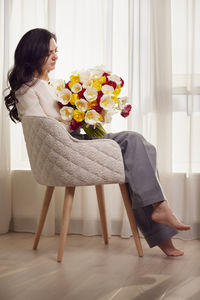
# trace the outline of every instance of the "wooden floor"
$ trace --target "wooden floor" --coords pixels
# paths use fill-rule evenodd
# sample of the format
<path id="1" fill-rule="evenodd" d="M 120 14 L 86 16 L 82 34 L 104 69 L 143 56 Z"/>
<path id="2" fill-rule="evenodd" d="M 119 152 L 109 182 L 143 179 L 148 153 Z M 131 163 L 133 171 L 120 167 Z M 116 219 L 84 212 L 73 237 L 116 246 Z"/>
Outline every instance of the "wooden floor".
<path id="1" fill-rule="evenodd" d="M 176 245 L 185 251 L 185 256 L 177 258 L 167 258 L 156 248 L 150 249 L 143 239 L 142 242 L 144 249 L 144 258 L 138 258 L 135 247 L 132 239 L 122 239 L 119 237 L 112 237 L 109 241 L 109 245 L 105 246 L 102 238 L 98 236 L 92 237 L 85 237 L 77 235 L 70 235 L 66 243 L 63 263 L 57 263 L 56 259 L 58 240 L 58 236 L 52 237 L 42 237 L 37 251 L 32 251 L 33 234 L 17 233 L 11 233 L 4 235 L 0 235 L 0 300 L 79 300 L 129 300 L 133 299 L 142 300 L 154 300 L 158 299 L 171 300 L 182 300 L 186 299 L 195 300 L 200 300 L 200 241 L 187 241 L 175 240 Z"/>

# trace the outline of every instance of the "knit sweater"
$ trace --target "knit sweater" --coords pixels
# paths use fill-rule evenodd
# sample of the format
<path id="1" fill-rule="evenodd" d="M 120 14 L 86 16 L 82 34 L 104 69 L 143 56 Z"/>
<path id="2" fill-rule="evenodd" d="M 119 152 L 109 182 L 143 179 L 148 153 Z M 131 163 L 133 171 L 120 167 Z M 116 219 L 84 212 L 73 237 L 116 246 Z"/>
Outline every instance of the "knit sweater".
<path id="1" fill-rule="evenodd" d="M 57 96 L 54 87 L 50 84 L 47 81 L 38 79 L 36 83 L 31 87 L 24 85 L 16 92 L 16 97 L 18 101 L 17 105 L 18 114 L 20 119 L 21 119 L 25 116 L 48 116 L 56 119 L 59 120 L 59 107 L 57 103 Z"/>

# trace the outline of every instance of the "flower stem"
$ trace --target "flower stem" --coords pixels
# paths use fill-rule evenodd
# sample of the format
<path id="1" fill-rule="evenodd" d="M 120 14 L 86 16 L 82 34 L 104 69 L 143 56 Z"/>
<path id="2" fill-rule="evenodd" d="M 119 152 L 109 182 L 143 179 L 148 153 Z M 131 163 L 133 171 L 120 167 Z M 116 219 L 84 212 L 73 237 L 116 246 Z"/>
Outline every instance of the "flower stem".
<path id="1" fill-rule="evenodd" d="M 101 124 L 98 124 L 95 129 L 93 126 L 89 126 L 87 127 L 85 122 L 82 127 L 86 134 L 91 138 L 96 138 L 105 136 L 107 134 L 105 130 Z"/>

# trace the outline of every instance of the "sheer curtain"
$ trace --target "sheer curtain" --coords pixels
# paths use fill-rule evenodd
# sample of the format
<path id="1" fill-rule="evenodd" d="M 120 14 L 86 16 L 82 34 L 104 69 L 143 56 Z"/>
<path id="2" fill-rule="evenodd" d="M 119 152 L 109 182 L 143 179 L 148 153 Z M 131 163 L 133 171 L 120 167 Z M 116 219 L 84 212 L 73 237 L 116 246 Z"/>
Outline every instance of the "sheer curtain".
<path id="1" fill-rule="evenodd" d="M 124 1 L 118 1 L 116 6 L 113 5 L 113 1 L 86 0 L 66 1 L 59 0 L 55 1 L 39 1 L 42 5 L 37 19 L 37 14 L 38 8 L 34 1 L 29 1 L 33 6 L 31 12 L 35 11 L 36 18 L 33 24 L 29 22 L 28 14 L 24 20 L 22 11 L 30 12 L 28 11 L 21 0 L 21 7 L 13 7 L 11 14 L 12 22 L 20 11 L 21 15 L 21 27 L 24 30 L 17 30 L 21 36 L 25 31 L 34 27 L 45 27 L 57 32 L 59 57 L 55 74 L 50 75 L 59 78 L 64 78 L 67 80 L 71 72 L 75 69 L 91 67 L 95 65 L 104 64 L 120 75 L 125 78 L 128 63 L 127 54 L 128 48 L 127 44 L 128 36 L 123 34 L 123 30 L 127 31 L 128 23 L 121 23 L 121 29 L 118 23 L 118 17 L 124 6 Z M 12 175 L 13 209 L 12 228 L 17 231 L 34 231 L 36 222 L 39 212 L 44 191 L 44 188 L 36 184 L 31 175 L 26 153 L 24 141 L 22 135 L 21 125 L 11 124 L 12 128 L 12 147 L 16 150 L 12 152 Z M 69 231 L 75 233 L 79 233 L 87 235 L 100 234 L 101 230 L 98 208 L 95 191 L 94 187 L 86 187 L 82 188 L 77 188 L 72 214 Z M 111 185 L 105 187 L 106 200 L 109 234 L 119 234 L 122 236 L 130 236 L 131 232 L 124 209 L 118 186 Z M 62 212 L 62 206 L 64 195 L 64 188 L 57 188 L 51 205 L 44 231 L 44 233 L 49 235 L 59 231 Z M 119 40 L 120 36 L 126 52 L 121 54 L 120 61 L 118 57 L 119 50 L 113 46 L 119 47 Z M 55 28 L 49 26 L 51 22 L 42 23 L 49 18 L 50 10 L 53 23 L 54 21 Z M 116 126 L 115 131 L 122 129 L 127 129 L 125 120 L 120 126 Z M 128 6 L 128 0 L 125 5 L 126 9 L 123 14 L 123 18 L 126 18 Z M 16 37 L 13 46 L 10 57 L 12 58 L 14 47 L 17 43 L 18 37 Z M 113 53 L 115 53 L 116 66 L 114 67 L 114 62 Z M 127 60 L 126 66 L 120 62 Z M 117 117 L 114 124 L 118 124 Z"/>
<path id="2" fill-rule="evenodd" d="M 132 98 L 135 110 L 133 119 L 129 119 L 128 129 L 137 130 L 156 146 L 158 157 L 158 166 L 161 182 L 170 205 L 181 220 L 192 225 L 192 231 L 179 233 L 178 237 L 189 238 L 199 238 L 200 234 L 199 203 L 200 187 L 199 183 L 200 177 L 200 158 L 199 154 L 200 144 L 199 122 L 200 118 L 200 63 L 198 54 L 200 49 L 200 20 L 199 15 L 200 1 L 179 0 L 163 1 L 156 0 L 148 1 L 130 1 L 129 17 L 129 26 L 132 22 L 129 38 L 129 61 L 134 63 L 129 66 L 129 98 Z"/>
<path id="3" fill-rule="evenodd" d="M 132 99 L 135 112 L 133 118 L 129 120 L 128 129 L 137 131 L 144 135 L 146 139 L 156 146 L 157 150 L 157 158 L 160 177 L 161 182 L 169 202 L 171 202 L 172 160 L 172 104 L 171 89 L 172 73 L 171 60 L 172 56 L 171 51 L 171 0 L 164 1 L 154 0 L 151 1 L 143 0 L 141 1 L 130 1 L 129 17 L 130 27 L 129 31 L 130 33 L 129 40 L 130 44 L 129 49 L 130 60 L 132 63 L 129 67 L 129 98 Z"/>
<path id="4" fill-rule="evenodd" d="M 199 71 L 198 67 L 199 35 L 199 25 L 198 11 L 199 1 L 177 0 L 166 1 L 152 0 L 83 0 L 19 1 L 4 1 L 10 3 L 9 18 L 6 19 L 10 37 L 9 65 L 11 66 L 14 48 L 24 32 L 34 27 L 45 27 L 56 32 L 58 39 L 59 58 L 56 70 L 52 76 L 67 79 L 73 69 L 86 68 L 103 63 L 115 73 L 123 77 L 126 83 L 122 93 L 129 96 L 129 101 L 133 106 L 133 113 L 131 117 L 122 120 L 119 116 L 115 116 L 112 124 L 107 130 L 115 131 L 128 130 L 138 131 L 157 147 L 159 175 L 166 195 L 171 206 L 182 220 L 193 225 L 190 233 L 179 235 L 188 238 L 199 237 L 198 196 L 200 191 L 198 186 L 199 176 L 199 158 L 198 151 L 200 142 L 198 129 L 199 121 Z M 18 231 L 34 231 L 36 220 L 39 214 L 44 188 L 36 184 L 30 172 L 20 125 L 11 124 L 12 137 L 11 141 L 12 157 L 12 185 L 13 221 L 12 228 Z M 70 232 L 89 235 L 100 233 L 100 228 L 95 191 L 91 187 L 77 188 L 70 226 Z M 109 229 L 110 234 L 119 234 L 126 237 L 130 236 L 130 230 L 118 188 L 114 186 L 105 186 Z M 62 207 L 63 189 L 58 188 L 53 199 L 45 230 L 45 234 L 52 234 L 59 231 Z M 20 20 L 14 30 L 14 24 L 16 19 Z M 186 61 L 185 70 L 180 69 Z M 183 23 L 178 23 L 179 17 Z M 182 41 L 180 54 L 180 41 Z"/>
<path id="5" fill-rule="evenodd" d="M 172 97 L 173 95 L 173 134 L 172 138 L 173 144 L 173 165 L 174 179 L 173 198 L 174 208 L 180 212 L 180 214 L 185 221 L 192 224 L 192 230 L 186 233 L 180 235 L 187 238 L 200 238 L 199 202 L 200 198 L 200 132 L 199 130 L 200 126 L 200 60 L 199 56 L 200 46 L 200 20 L 199 16 L 200 6 L 200 0 L 195 0 L 191 1 L 187 0 L 172 0 L 172 48 L 173 84 Z M 180 199 L 184 200 L 180 204 Z"/>
<path id="6" fill-rule="evenodd" d="M 0 158 L 1 156 L 0 163 L 0 233 L 4 233 L 8 232 L 11 216 L 11 198 L 10 177 L 11 179 L 10 172 L 10 143 L 9 145 L 10 138 L 9 121 L 7 117 L 6 110 L 2 101 L 0 103 Z M 8 55 L 7 57 L 8 49 L 8 39 L 6 39 L 8 32 L 4 22 L 4 18 L 5 18 L 8 11 L 8 5 L 1 0 L 0 3 L 0 74 L 4 75 L 0 78 L 0 97 L 3 101 L 2 95 L 5 85 L 6 72 L 8 65 Z"/>

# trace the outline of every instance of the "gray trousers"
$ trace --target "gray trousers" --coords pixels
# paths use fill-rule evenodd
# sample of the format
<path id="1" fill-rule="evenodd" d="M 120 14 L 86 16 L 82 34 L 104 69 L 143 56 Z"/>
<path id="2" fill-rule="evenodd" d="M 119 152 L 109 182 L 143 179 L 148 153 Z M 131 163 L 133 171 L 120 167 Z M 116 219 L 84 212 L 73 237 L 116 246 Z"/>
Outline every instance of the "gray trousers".
<path id="1" fill-rule="evenodd" d="M 158 174 L 156 164 L 156 151 L 155 147 L 146 141 L 143 136 L 135 132 L 129 131 L 125 131 L 123 132 L 107 134 L 104 138 L 111 139 L 117 142 L 121 149 L 124 162 L 126 180 L 129 193 L 137 223 L 146 240 L 150 247 L 153 247 L 177 234 L 177 231 L 171 227 L 167 225 L 155 222 L 151 218 L 153 210 L 152 204 L 160 201 L 167 200 L 163 192 L 158 178 Z M 77 139 L 89 139 L 87 135 L 83 135 L 77 132 L 74 132 L 70 134 Z"/>

